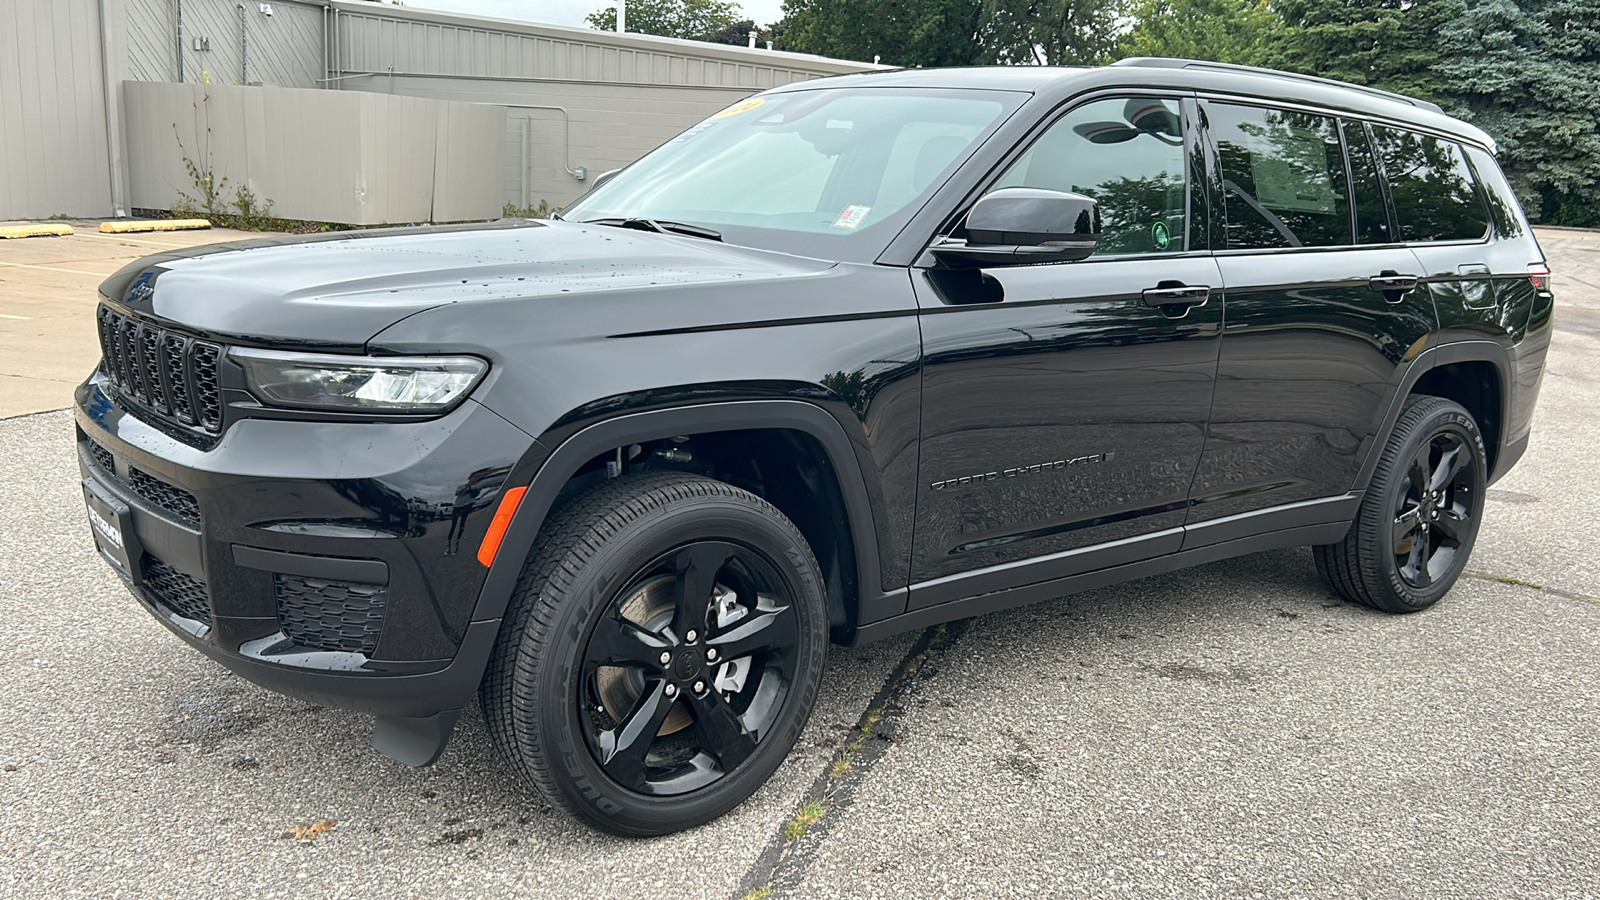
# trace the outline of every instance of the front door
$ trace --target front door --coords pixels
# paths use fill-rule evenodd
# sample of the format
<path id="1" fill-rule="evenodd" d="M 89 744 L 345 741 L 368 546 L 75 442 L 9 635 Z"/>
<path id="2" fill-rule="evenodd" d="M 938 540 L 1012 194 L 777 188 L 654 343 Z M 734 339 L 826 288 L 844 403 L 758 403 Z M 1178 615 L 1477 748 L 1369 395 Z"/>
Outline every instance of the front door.
<path id="1" fill-rule="evenodd" d="M 1203 446 L 1222 318 L 1218 269 L 1204 246 L 1204 195 L 1192 190 L 1189 117 L 1180 98 L 1125 96 L 1089 101 L 1061 117 L 991 187 L 1033 186 L 1090 195 L 1100 203 L 1104 235 L 1094 256 L 1078 262 L 965 271 L 914 269 L 924 342 L 922 443 L 912 570 L 911 609 L 1176 551 L 1191 481 Z M 981 585 L 962 576 L 985 570 Z"/>

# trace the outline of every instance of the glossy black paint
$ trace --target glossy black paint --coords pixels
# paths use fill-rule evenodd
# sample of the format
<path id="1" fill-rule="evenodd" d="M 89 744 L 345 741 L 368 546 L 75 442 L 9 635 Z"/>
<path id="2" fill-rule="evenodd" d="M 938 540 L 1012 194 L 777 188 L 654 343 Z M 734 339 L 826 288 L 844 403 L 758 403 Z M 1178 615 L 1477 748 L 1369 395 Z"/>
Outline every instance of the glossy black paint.
<path id="1" fill-rule="evenodd" d="M 95 375 L 76 393 L 81 467 L 123 500 L 142 546 L 210 586 L 216 622 L 208 630 L 140 598 L 185 640 L 249 678 L 309 699 L 379 714 L 385 750 L 421 763 L 434 758 L 475 689 L 525 557 L 551 508 L 620 449 L 687 434 L 713 448 L 755 433 L 783 435 L 764 445 L 813 455 L 759 487 L 773 497 L 816 497 L 808 533 L 838 540 L 837 551 L 820 548 L 837 640 L 852 642 L 1244 552 L 1340 538 L 1408 390 L 1463 390 L 1495 408 L 1493 478 L 1525 448 L 1550 328 L 1551 297 L 1526 278 L 1542 255 L 1511 199 L 1485 242 L 1426 246 L 1380 243 L 1335 250 L 1236 253 L 1225 251 L 1219 181 L 1202 98 L 1273 101 L 1447 136 L 1465 143 L 1479 174 L 1492 165 L 1484 134 L 1428 108 L 1324 84 L 1223 70 L 1133 66 L 1082 70 L 1017 69 L 896 72 L 828 79 L 828 86 L 931 86 L 1031 93 L 1031 98 L 970 153 L 868 261 L 819 260 L 675 235 L 566 223 L 509 223 L 270 240 L 157 255 L 121 270 L 101 287 L 104 303 L 227 344 L 376 354 L 469 353 L 490 361 L 489 375 L 464 405 L 437 419 L 292 413 L 263 407 L 224 365 L 225 430 L 214 441 L 174 435 L 143 420 Z M 1181 101 L 1191 188 L 1185 249 L 1157 256 L 953 271 L 927 252 L 1033 139 L 1081 99 L 1157 95 Z M 278 630 L 271 572 L 334 557 L 333 572 L 384 572 L 392 602 L 375 656 L 356 660 L 269 649 Z M 190 529 L 98 472 L 88 440 L 197 497 L 204 525 Z M 529 488 L 491 568 L 475 555 L 505 487 Z M 1419 288 L 1391 300 L 1368 280 L 1390 271 L 1419 277 Z M 1147 291 L 1205 287 L 1204 303 L 1152 303 Z"/>

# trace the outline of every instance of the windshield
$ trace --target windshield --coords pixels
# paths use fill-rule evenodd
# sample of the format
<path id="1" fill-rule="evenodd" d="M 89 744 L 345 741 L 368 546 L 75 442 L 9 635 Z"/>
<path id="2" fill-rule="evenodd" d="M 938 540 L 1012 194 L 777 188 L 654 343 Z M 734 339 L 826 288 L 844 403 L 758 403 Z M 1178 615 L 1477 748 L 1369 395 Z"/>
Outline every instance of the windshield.
<path id="1" fill-rule="evenodd" d="M 568 222 L 634 218 L 681 223 L 715 229 L 729 242 L 824 258 L 871 261 L 918 208 L 920 199 L 947 176 L 972 147 L 1027 98 L 1024 94 L 992 91 L 853 88 L 791 91 L 748 98 L 723 110 L 667 142 L 561 213 Z"/>

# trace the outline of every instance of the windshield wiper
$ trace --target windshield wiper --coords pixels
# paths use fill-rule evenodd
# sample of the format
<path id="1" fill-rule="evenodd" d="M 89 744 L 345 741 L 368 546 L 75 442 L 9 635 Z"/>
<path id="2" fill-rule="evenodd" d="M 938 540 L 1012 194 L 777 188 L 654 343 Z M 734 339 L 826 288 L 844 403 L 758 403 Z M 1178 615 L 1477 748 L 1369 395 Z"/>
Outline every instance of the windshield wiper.
<path id="1" fill-rule="evenodd" d="M 711 229 L 686 223 L 638 217 L 604 217 L 583 221 L 582 224 L 592 224 L 627 228 L 669 234 L 677 234 L 722 242 L 722 234 Z"/>

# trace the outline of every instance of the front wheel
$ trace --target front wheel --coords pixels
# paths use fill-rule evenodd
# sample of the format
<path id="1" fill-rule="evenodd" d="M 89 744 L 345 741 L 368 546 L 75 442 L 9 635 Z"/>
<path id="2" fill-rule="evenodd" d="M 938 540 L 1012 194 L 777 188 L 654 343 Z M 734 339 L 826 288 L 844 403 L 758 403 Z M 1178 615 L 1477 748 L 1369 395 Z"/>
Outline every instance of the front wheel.
<path id="1" fill-rule="evenodd" d="M 718 481 L 679 473 L 658 473 L 609 481 L 575 500 L 545 524 L 526 566 L 480 694 L 489 734 L 512 766 L 553 802 L 605 830 L 624 835 L 658 835 L 704 823 L 743 801 L 766 781 L 796 741 L 815 700 L 827 646 L 826 606 L 819 567 L 799 530 L 776 508 L 748 492 Z"/>
<path id="2" fill-rule="evenodd" d="M 1465 568 L 1479 527 L 1487 482 L 1486 453 L 1477 423 L 1462 406 L 1441 397 L 1417 396 L 1408 401 L 1393 430 L 1349 532 L 1340 543 L 1314 547 L 1316 566 L 1333 589 L 1345 599 L 1392 613 L 1414 612 L 1432 606 L 1450 589 Z"/>

